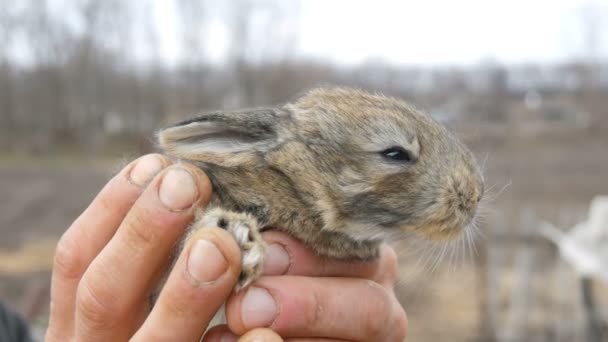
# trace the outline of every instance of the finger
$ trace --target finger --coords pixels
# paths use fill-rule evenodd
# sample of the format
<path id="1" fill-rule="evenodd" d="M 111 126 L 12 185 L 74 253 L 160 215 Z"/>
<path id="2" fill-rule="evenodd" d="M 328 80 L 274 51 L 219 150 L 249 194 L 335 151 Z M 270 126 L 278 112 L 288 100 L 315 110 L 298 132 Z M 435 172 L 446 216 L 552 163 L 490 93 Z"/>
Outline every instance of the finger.
<path id="1" fill-rule="evenodd" d="M 248 332 L 244 335 L 239 338 L 237 342 L 254 342 L 258 341 L 271 342 L 282 342 L 283 340 L 279 335 L 270 329 L 259 328 Z"/>
<path id="2" fill-rule="evenodd" d="M 229 330 L 228 325 L 219 325 L 209 330 L 205 335 L 203 342 L 245 342 L 249 341 L 254 342 L 254 341 L 273 342 L 282 342 L 283 340 L 281 337 L 270 329 L 262 328 L 255 329 L 247 333 L 240 338 Z"/>
<path id="3" fill-rule="evenodd" d="M 192 219 L 195 207 L 207 202 L 210 195 L 210 182 L 203 172 L 192 166 L 181 164 L 167 168 L 153 180 L 133 206 L 108 244 L 93 261 L 83 276 L 78 288 L 76 306 L 76 334 L 78 340 L 112 340 L 125 338 L 134 328 L 133 313 L 140 308 L 162 271 L 168 263 L 176 242 Z"/>
<path id="4" fill-rule="evenodd" d="M 231 331 L 240 334 L 257 327 L 268 327 L 285 337 L 305 337 L 310 336 L 351 340 L 355 341 L 384 340 L 396 341 L 405 337 L 407 322 L 406 315 L 391 291 L 373 281 L 354 278 L 315 278 L 292 276 L 271 277 L 262 278 L 247 290 L 230 298 L 227 303 L 227 320 Z M 349 300 L 354 297 L 358 300 Z"/>
<path id="5" fill-rule="evenodd" d="M 255 342 L 259 341 L 270 342 L 279 342 L 283 341 L 288 342 L 347 342 L 342 340 L 323 338 L 310 337 L 302 338 L 290 338 L 283 340 L 277 333 L 270 329 L 266 328 L 258 328 L 248 332 L 244 335 L 242 337 L 238 338 L 238 342 Z"/>
<path id="6" fill-rule="evenodd" d="M 236 342 L 239 337 L 231 332 L 226 324 L 222 324 L 214 327 L 210 329 L 206 332 L 202 342 Z"/>
<path id="7" fill-rule="evenodd" d="M 47 340 L 64 340 L 73 333 L 74 313 L 74 305 L 78 284 L 87 267 L 112 237 L 127 213 L 140 195 L 145 184 L 171 162 L 157 153 L 141 157 L 127 166 L 109 181 L 88 207 L 74 222 L 61 238 L 56 249 L 52 276 L 51 295 L 51 310 Z"/>
<path id="8" fill-rule="evenodd" d="M 236 284 L 240 271 L 241 255 L 239 247 L 228 232 L 219 228 L 207 228 L 198 231 L 189 241 L 188 245 L 177 261 L 151 313 L 135 337 L 134 341 L 198 341 L 203 334 L 211 320 L 221 307 Z"/>
<path id="9" fill-rule="evenodd" d="M 285 342 L 348 342 L 348 341 L 340 339 L 326 338 L 310 338 L 302 337 L 300 338 L 289 338 L 285 339 Z"/>
<path id="10" fill-rule="evenodd" d="M 343 261 L 319 256 L 300 242 L 286 234 L 278 231 L 269 231 L 262 234 L 269 246 L 264 265 L 264 275 L 296 275 L 314 277 L 353 277 L 370 279 L 385 285 L 392 285 L 396 281 L 397 271 L 397 256 L 393 249 L 387 245 L 381 245 L 379 258 L 371 261 Z"/>
<path id="11" fill-rule="evenodd" d="M 202 342 L 232 342 L 241 341 L 238 336 L 232 333 L 229 329 L 227 325 L 218 325 L 207 332 Z M 278 335 L 271 330 L 266 328 L 259 328 L 253 330 L 245 335 L 253 341 L 267 341 L 271 338 L 276 338 Z M 347 342 L 344 340 L 325 338 L 289 338 L 284 341 L 288 342 Z"/>

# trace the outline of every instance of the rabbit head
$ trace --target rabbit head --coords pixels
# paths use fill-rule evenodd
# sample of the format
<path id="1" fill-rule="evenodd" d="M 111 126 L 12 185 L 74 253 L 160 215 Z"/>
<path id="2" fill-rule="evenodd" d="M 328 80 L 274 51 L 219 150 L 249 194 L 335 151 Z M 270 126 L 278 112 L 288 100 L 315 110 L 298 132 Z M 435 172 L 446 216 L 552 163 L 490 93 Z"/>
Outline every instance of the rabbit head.
<path id="1" fill-rule="evenodd" d="M 270 184 L 249 185 L 247 191 L 254 193 L 264 188 L 290 186 L 293 191 L 276 191 L 283 196 L 296 196 L 307 205 L 305 209 L 321 218 L 321 229 L 343 233 L 355 240 L 373 240 L 405 232 L 413 232 L 431 239 L 453 238 L 472 221 L 483 192 L 483 181 L 472 153 L 444 128 L 429 117 L 403 102 L 396 99 L 345 88 L 314 89 L 295 101 L 279 108 L 224 113 L 218 112 L 204 114 L 158 132 L 160 145 L 169 155 L 207 165 L 220 165 L 224 168 L 243 169 L 253 172 L 270 168 L 287 178 L 286 185 Z"/>

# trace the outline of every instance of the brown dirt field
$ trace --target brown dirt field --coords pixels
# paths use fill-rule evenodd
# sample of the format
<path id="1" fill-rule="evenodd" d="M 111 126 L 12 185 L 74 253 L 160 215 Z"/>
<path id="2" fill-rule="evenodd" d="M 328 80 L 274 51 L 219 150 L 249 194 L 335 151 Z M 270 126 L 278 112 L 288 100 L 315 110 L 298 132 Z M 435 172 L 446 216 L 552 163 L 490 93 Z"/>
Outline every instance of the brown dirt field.
<path id="1" fill-rule="evenodd" d="M 509 340 L 509 326 L 525 325 L 526 341 L 542 341 L 554 331 L 553 327 L 561 320 L 567 321 L 571 328 L 564 328 L 568 335 L 563 335 L 561 341 L 580 340 L 581 315 L 577 308 L 578 298 L 574 272 L 558 260 L 554 248 L 547 242 L 511 240 L 502 238 L 528 232 L 529 221 L 548 220 L 565 228 L 584 217 L 589 200 L 596 194 L 608 194 L 608 138 L 600 136 L 583 136 L 579 134 L 554 138 L 519 137 L 489 144 L 480 138 L 470 142 L 482 161 L 488 155 L 485 167 L 488 185 L 496 184 L 491 192 L 496 192 L 506 184 L 511 183 L 498 197 L 487 204 L 491 209 L 482 228 L 484 232 L 478 243 L 479 253 L 455 266 L 440 267 L 434 272 L 410 272 L 416 258 L 410 255 L 402 258 L 403 271 L 397 293 L 408 313 L 410 322 L 410 341 L 485 341 L 489 323 L 500 340 Z M 122 161 L 118 160 L 90 161 L 62 158 L 22 159 L 24 158 L 0 158 L 0 187 L 3 195 L 0 206 L 0 298 L 23 311 L 34 291 L 48 284 L 54 244 L 62 233 L 87 205 Z M 529 300 L 523 321 L 517 321 L 517 316 L 509 316 L 508 304 L 514 289 L 519 287 L 527 289 Z M 523 284 L 517 266 L 520 259 L 530 261 L 531 277 Z M 42 305 L 33 319 L 44 327 L 46 306 Z M 498 307 L 498 317 L 488 317 L 487 307 Z M 601 298 L 606 298 L 606 288 L 599 286 L 597 290 Z"/>

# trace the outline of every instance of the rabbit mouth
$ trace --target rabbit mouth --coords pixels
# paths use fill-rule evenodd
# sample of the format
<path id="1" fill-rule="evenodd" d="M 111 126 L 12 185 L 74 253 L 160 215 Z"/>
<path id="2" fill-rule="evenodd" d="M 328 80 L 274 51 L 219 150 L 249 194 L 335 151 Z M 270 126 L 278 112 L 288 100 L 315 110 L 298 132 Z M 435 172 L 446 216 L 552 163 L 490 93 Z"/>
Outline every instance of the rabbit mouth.
<path id="1" fill-rule="evenodd" d="M 461 213 L 452 213 L 454 214 L 445 219 L 441 220 L 427 222 L 423 222 L 417 225 L 406 225 L 402 228 L 407 232 L 411 232 L 424 238 L 431 240 L 456 240 L 462 233 L 473 221 L 474 217 L 474 212 L 469 215 L 464 215 Z"/>
<path id="2" fill-rule="evenodd" d="M 477 214 L 478 203 L 481 199 L 481 194 L 478 187 L 470 186 L 466 189 L 461 186 L 454 186 L 441 196 L 438 201 L 427 210 L 428 216 L 422 216 L 418 223 L 407 229 L 432 240 L 453 240 L 459 238 L 464 230 L 473 223 Z"/>

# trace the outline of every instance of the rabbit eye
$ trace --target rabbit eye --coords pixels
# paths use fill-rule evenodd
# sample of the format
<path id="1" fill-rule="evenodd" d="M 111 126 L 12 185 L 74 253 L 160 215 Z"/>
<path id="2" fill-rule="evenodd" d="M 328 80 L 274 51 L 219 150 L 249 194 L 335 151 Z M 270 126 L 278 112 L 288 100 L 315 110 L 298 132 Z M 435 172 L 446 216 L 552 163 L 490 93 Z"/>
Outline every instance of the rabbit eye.
<path id="1" fill-rule="evenodd" d="M 405 162 L 409 163 L 414 161 L 414 159 L 410 153 L 408 151 L 401 147 L 397 146 L 386 149 L 380 153 L 387 159 L 393 160 L 394 161 Z"/>

